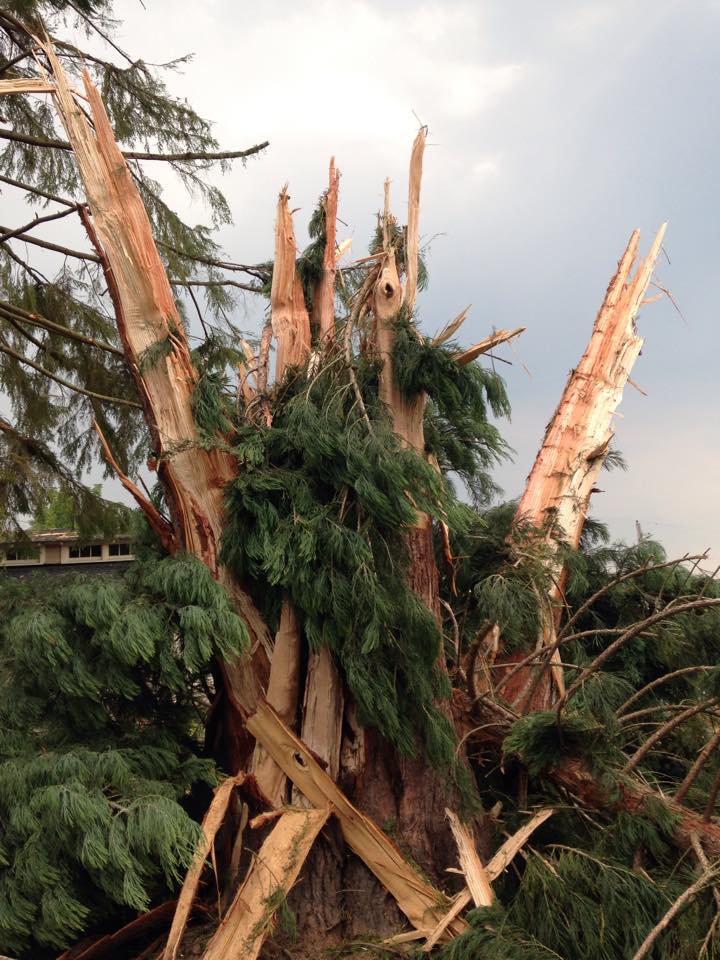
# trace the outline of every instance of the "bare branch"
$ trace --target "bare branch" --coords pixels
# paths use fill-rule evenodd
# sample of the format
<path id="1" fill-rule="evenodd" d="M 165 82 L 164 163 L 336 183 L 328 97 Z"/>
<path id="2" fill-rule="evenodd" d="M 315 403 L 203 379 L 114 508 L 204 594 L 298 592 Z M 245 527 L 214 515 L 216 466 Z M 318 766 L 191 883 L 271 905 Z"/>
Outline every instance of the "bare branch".
<path id="1" fill-rule="evenodd" d="M 184 162 L 199 161 L 212 162 L 236 159 L 244 159 L 257 154 L 269 146 L 269 141 L 265 141 L 244 150 L 211 152 L 193 151 L 170 153 L 164 153 L 133 151 L 121 151 L 125 159 L 175 162 Z M 8 128 L 0 128 L 0 139 L 21 143 L 31 146 L 68 151 L 72 151 L 69 141 L 40 137 L 25 133 L 21 134 Z"/>

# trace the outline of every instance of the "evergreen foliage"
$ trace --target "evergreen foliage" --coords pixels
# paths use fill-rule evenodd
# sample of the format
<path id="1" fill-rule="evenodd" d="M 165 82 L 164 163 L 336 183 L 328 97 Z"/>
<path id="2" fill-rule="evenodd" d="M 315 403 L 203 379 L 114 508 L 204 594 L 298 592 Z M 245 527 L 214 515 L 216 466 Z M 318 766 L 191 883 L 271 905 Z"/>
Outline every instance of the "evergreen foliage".
<path id="1" fill-rule="evenodd" d="M 454 746 L 449 724 L 434 702 L 450 693 L 447 681 L 437 666 L 441 637 L 433 617 L 407 585 L 403 533 L 414 523 L 418 510 L 443 517 L 455 502 L 449 487 L 424 459 L 402 447 L 391 432 L 377 395 L 377 365 L 362 363 L 359 374 L 370 427 L 358 409 L 345 366 L 335 360 L 308 384 L 298 377 L 280 387 L 274 400 L 272 428 L 238 424 L 232 449 L 242 468 L 228 488 L 226 506 L 228 522 L 224 537 L 223 558 L 242 582 L 249 583 L 265 614 L 276 620 L 281 597 L 291 598 L 311 648 L 327 647 L 334 653 L 357 700 L 362 722 L 376 727 L 403 752 L 415 754 L 419 737 L 433 763 L 448 765 L 453 761 Z M 488 429 L 481 447 L 483 459 L 499 455 L 503 448 L 495 431 Z M 485 416 L 485 407 L 477 403 L 476 416 Z M 429 379 L 421 389 L 437 391 Z M 427 347 L 427 352 L 444 353 L 444 349 Z"/>
<path id="2" fill-rule="evenodd" d="M 232 610 L 226 594 L 198 559 L 183 557 L 147 559 L 133 566 L 123 579 L 83 575 L 25 581 L 3 578 L 0 588 L 0 951 L 35 956 L 38 947 L 65 947 L 85 929 L 122 909 L 143 910 L 163 891 L 176 886 L 193 854 L 199 830 L 184 808 L 191 790 L 201 783 L 213 784 L 217 776 L 211 761 L 201 758 L 202 719 L 207 708 L 208 669 L 213 658 L 238 654 L 246 644 L 245 625 Z"/>
<path id="3" fill-rule="evenodd" d="M 97 419 L 120 466 L 131 475 L 147 458 L 150 446 L 134 383 L 122 355 L 100 264 L 62 255 L 53 265 L 44 251 L 37 257 L 23 237 L 0 242 L 0 389 L 9 401 L 13 420 L 0 433 L 0 487 L 4 526 L 13 530 L 42 504 L 42 487 L 59 482 L 74 500 L 76 516 L 86 517 L 90 508 L 95 526 L 113 527 L 112 509 L 85 489 L 86 469 L 102 459 L 92 421 Z M 191 278 L 205 284 L 194 298 L 197 309 L 215 322 L 214 338 L 239 337 L 231 315 L 235 303 L 210 229 L 231 221 L 228 206 L 221 192 L 205 178 L 211 167 L 229 168 L 228 160 L 212 161 L 218 147 L 209 124 L 185 100 L 172 96 L 163 80 L 185 64 L 187 56 L 157 68 L 124 52 L 114 39 L 118 28 L 110 0 L 11 0 L 0 13 L 0 70 L 5 80 L 37 76 L 37 66 L 31 52 L 33 34 L 57 37 L 57 53 L 74 79 L 80 66 L 86 67 L 100 90 L 117 138 L 124 148 L 168 154 L 201 153 L 208 158 L 166 162 L 191 194 L 203 200 L 211 218 L 211 227 L 187 223 L 164 201 L 161 186 L 140 162 L 130 165 L 147 208 L 159 249 L 179 293 Z M 4 96 L 3 125 L 31 142 L 0 136 L 0 177 L 14 180 L 16 187 L 0 182 L 0 191 L 21 190 L 28 203 L 28 218 L 67 212 L 67 248 L 93 253 L 72 205 L 84 200 L 72 152 L 36 144 L 66 139 L 50 97 Z M 88 50 L 64 39 L 71 29 L 73 39 L 87 35 Z M 42 225 L 25 236 L 44 238 Z M 77 337 L 89 338 L 105 346 L 92 346 Z M 256 279 L 264 272 L 248 268 Z"/>

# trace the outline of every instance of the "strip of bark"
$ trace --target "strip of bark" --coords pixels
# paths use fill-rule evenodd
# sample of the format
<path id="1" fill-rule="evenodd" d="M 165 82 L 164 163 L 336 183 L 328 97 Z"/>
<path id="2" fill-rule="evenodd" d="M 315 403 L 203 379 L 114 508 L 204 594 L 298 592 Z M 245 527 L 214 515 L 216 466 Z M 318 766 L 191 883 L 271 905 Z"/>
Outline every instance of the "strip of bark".
<path id="1" fill-rule="evenodd" d="M 106 460 L 115 473 L 124 488 L 132 495 L 139 507 L 145 515 L 151 527 L 158 536 L 165 550 L 171 554 L 177 552 L 177 542 L 171 525 L 162 517 L 157 509 L 133 481 L 124 473 L 111 452 L 108 442 L 97 420 L 93 420 L 93 426 L 99 438 Z"/>
<path id="2" fill-rule="evenodd" d="M 468 830 L 453 811 L 446 809 L 446 813 L 458 850 L 459 863 L 473 901 L 477 907 L 490 906 L 494 901 L 494 895 L 487 872 L 478 855 L 474 839 Z"/>
<path id="3" fill-rule="evenodd" d="M 283 721 L 291 728 L 295 726 L 299 695 L 301 642 L 300 626 L 292 603 L 287 598 L 282 605 L 279 627 L 276 635 L 270 670 L 266 699 Z M 253 758 L 252 769 L 258 781 L 263 784 L 263 791 L 274 807 L 280 807 L 285 798 L 286 786 L 286 776 L 260 744 L 256 744 Z"/>
<path id="4" fill-rule="evenodd" d="M 283 814 L 261 847 L 224 918 L 203 954 L 203 960 L 255 960 L 272 925 L 274 914 L 293 885 L 314 842 L 331 813 L 329 807 L 313 810 L 289 810 Z"/>
<path id="5" fill-rule="evenodd" d="M 310 653 L 307 672 L 301 732 L 301 738 L 310 750 L 326 764 L 325 768 L 332 781 L 337 783 L 340 767 L 340 751 L 342 736 L 342 727 L 345 703 L 341 678 L 330 651 L 325 647 L 319 651 Z M 294 801 L 302 801 L 302 795 L 294 796 Z"/>
<path id="6" fill-rule="evenodd" d="M 216 790 L 212 801 L 202 821 L 203 840 L 185 877 L 176 908 L 167 942 L 161 960 L 176 960 L 177 954 L 193 905 L 202 873 L 217 832 L 221 827 L 234 789 L 245 780 L 243 773 L 223 781 Z"/>

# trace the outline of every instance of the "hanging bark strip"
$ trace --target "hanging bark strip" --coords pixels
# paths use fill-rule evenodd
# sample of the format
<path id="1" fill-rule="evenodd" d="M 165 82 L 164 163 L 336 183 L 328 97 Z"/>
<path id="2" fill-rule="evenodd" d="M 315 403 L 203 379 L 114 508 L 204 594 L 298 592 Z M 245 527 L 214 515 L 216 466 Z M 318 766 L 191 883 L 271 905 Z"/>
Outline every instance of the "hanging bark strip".
<path id="1" fill-rule="evenodd" d="M 266 700 L 290 728 L 295 727 L 300 684 L 301 635 L 300 626 L 292 603 L 286 598 L 282 606 L 279 626 L 275 639 Z M 256 744 L 253 758 L 252 769 L 259 783 L 263 783 L 263 792 L 274 807 L 280 807 L 285 798 L 286 776 L 260 744 Z"/>
<path id="2" fill-rule="evenodd" d="M 176 960 L 177 954 L 193 904 L 203 869 L 217 833 L 222 824 L 235 787 L 241 785 L 245 779 L 243 774 L 225 779 L 216 790 L 214 797 L 203 819 L 202 826 L 203 840 L 185 877 L 176 908 L 167 942 L 161 960 Z"/>
<path id="3" fill-rule="evenodd" d="M 339 821 L 346 842 L 382 883 L 414 926 L 423 931 L 431 930 L 450 905 L 448 899 L 428 882 L 408 862 L 397 847 L 373 822 L 354 807 L 323 770 L 302 741 L 292 734 L 267 704 L 261 704 L 256 714 L 248 719 L 247 727 L 315 808 L 326 809 L 329 803 Z M 463 932 L 467 927 L 463 920 L 456 919 L 451 928 L 453 934 Z"/>
<path id="4" fill-rule="evenodd" d="M 317 339 L 321 345 L 335 341 L 335 319 L 334 312 L 337 259 L 337 215 L 340 173 L 336 170 L 334 158 L 330 161 L 328 190 L 323 200 L 325 219 L 325 245 L 321 277 L 316 288 L 314 302 L 314 318 L 317 330 Z"/>
<path id="5" fill-rule="evenodd" d="M 124 158 L 115 141 L 102 101 L 86 70 L 82 76 L 93 125 L 92 129 L 74 96 L 51 44 L 42 44 L 53 73 L 53 95 L 74 152 L 92 216 L 84 220 L 100 254 L 114 305 L 125 356 L 136 382 L 157 455 L 158 473 L 168 500 L 178 542 L 202 560 L 229 591 L 248 628 L 254 652 L 253 669 L 245 658 L 222 666 L 227 692 L 234 707 L 243 713 L 251 712 L 258 700 L 267 675 L 267 654 L 272 645 L 269 632 L 254 604 L 219 561 L 219 548 L 223 522 L 223 487 L 236 471 L 231 458 L 218 450 L 202 449 L 192 413 L 192 396 L 197 382 L 188 344 L 143 203 Z"/>
<path id="6" fill-rule="evenodd" d="M 275 382 L 281 382 L 289 366 L 302 365 L 307 359 L 311 344 L 310 323 L 301 281 L 296 266 L 296 243 L 286 184 L 278 199 L 275 238 L 275 256 L 271 292 L 272 331 L 277 343 Z"/>
<path id="7" fill-rule="evenodd" d="M 278 820 L 272 831 L 262 845 L 232 903 L 205 951 L 201 960 L 256 960 L 267 935 L 271 930 L 275 913 L 294 884 L 312 846 L 330 813 L 330 808 L 311 810 L 287 810 Z"/>
<path id="8" fill-rule="evenodd" d="M 643 303 L 662 244 L 667 224 L 662 224 L 647 256 L 640 262 L 633 277 L 631 273 L 637 254 L 640 232 L 635 230 L 619 263 L 595 322 L 590 342 L 576 369 L 571 372 L 561 400 L 547 430 L 518 507 L 516 522 L 545 528 L 547 543 L 551 549 L 547 563 L 553 584 L 550 590 L 538 649 L 553 644 L 560 613 L 567 573 L 555 558 L 562 542 L 574 549 L 578 547 L 593 491 L 614 434 L 612 420 L 643 342 L 636 330 L 635 319 Z M 511 700 L 518 696 L 517 707 L 547 708 L 551 697 L 551 684 L 546 672 L 533 692 L 528 671 L 520 671 L 504 695 Z M 564 681 L 559 652 L 553 652 L 551 673 L 560 696 L 564 694 Z"/>

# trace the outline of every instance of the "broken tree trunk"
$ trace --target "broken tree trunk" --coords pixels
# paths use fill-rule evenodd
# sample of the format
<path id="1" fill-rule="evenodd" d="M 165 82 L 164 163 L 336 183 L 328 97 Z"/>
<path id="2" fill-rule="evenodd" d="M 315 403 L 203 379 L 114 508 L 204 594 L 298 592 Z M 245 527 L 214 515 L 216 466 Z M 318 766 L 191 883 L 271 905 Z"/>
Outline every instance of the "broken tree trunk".
<path id="1" fill-rule="evenodd" d="M 552 584 L 547 599 L 543 598 L 544 624 L 537 645 L 538 649 L 553 644 L 567 576 L 556 556 L 562 542 L 574 549 L 578 547 L 593 491 L 613 436 L 612 420 L 643 342 L 636 330 L 635 319 L 643 303 L 667 227 L 663 223 L 647 256 L 640 262 L 633 277 L 631 273 L 636 258 L 640 233 L 635 230 L 619 263 L 595 322 L 590 342 L 576 369 L 571 372 L 562 398 L 548 427 L 517 510 L 516 525 L 527 524 L 542 529 L 545 542 L 550 548 L 545 561 Z M 550 675 L 546 669 L 539 679 L 532 669 L 520 671 L 506 687 L 504 696 L 520 709 L 543 709 L 550 704 L 552 693 L 551 676 L 560 695 L 565 691 L 559 652 L 554 651 Z M 525 650 L 516 658 L 516 662 L 527 655 Z"/>
<path id="2" fill-rule="evenodd" d="M 275 257 L 271 293 L 272 330 L 277 342 L 275 381 L 280 384 L 289 366 L 301 365 L 307 360 L 311 346 L 310 323 L 301 280 L 296 267 L 296 244 L 286 185 L 279 195 L 275 234 Z"/>
<path id="3" fill-rule="evenodd" d="M 236 468 L 231 457 L 217 449 L 208 449 L 200 443 L 191 404 L 197 379 L 186 338 L 169 283 L 153 238 L 148 216 L 132 176 L 114 138 L 102 100 L 87 71 L 82 73 L 92 127 L 74 96 L 64 72 L 50 44 L 44 45 L 53 73 L 53 96 L 72 146 L 92 217 L 84 221 L 102 259 L 127 363 L 136 383 L 155 448 L 157 469 L 171 513 L 178 545 L 196 555 L 228 590 L 249 631 L 253 653 L 252 667 L 245 657 L 222 665 L 226 693 L 235 711 L 242 714 L 253 710 L 266 682 L 269 650 L 273 647 L 269 631 L 250 598 L 221 563 L 219 553 L 223 519 L 223 486 L 233 477 Z M 238 717 L 232 737 L 240 744 L 243 736 Z M 243 757 L 240 746 L 232 759 L 236 767 Z"/>

